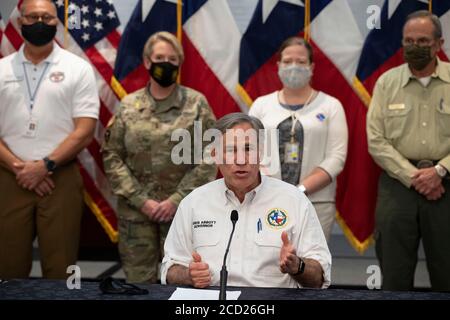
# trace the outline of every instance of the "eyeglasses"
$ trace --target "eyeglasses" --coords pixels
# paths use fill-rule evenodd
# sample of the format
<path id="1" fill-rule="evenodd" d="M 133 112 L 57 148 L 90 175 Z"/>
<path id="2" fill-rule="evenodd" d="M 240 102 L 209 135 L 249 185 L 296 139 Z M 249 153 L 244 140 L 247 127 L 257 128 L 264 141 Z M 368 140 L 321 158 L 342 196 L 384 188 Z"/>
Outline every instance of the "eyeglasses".
<path id="1" fill-rule="evenodd" d="M 402 42 L 403 46 L 416 45 L 420 47 L 428 46 L 432 44 L 433 40 L 433 39 L 423 37 L 416 40 L 414 40 L 410 38 L 403 39 Z"/>
<path id="2" fill-rule="evenodd" d="M 56 17 L 53 16 L 48 14 L 41 15 L 35 14 L 30 14 L 28 15 L 23 15 L 23 16 L 28 22 L 35 23 L 41 21 L 47 24 L 56 18 Z"/>

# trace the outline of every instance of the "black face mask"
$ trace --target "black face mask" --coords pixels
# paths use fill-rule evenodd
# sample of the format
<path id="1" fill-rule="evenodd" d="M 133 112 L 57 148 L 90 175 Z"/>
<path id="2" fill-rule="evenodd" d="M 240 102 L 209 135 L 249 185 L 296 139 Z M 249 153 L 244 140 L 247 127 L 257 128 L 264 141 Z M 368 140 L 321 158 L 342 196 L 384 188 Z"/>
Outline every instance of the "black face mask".
<path id="1" fill-rule="evenodd" d="M 150 76 L 162 87 L 168 87 L 176 82 L 178 74 L 179 67 L 169 62 L 152 62 L 149 71 Z"/>
<path id="2" fill-rule="evenodd" d="M 36 46 L 43 46 L 47 44 L 52 41 L 56 34 L 57 29 L 55 25 L 48 25 L 40 21 L 30 25 L 22 25 L 21 29 L 22 35 L 27 41 Z"/>
<path id="3" fill-rule="evenodd" d="M 403 56 L 404 54 L 404 60 L 414 69 L 420 71 L 424 69 L 434 58 L 431 54 L 431 46 L 423 46 L 409 45 L 404 47 Z"/>

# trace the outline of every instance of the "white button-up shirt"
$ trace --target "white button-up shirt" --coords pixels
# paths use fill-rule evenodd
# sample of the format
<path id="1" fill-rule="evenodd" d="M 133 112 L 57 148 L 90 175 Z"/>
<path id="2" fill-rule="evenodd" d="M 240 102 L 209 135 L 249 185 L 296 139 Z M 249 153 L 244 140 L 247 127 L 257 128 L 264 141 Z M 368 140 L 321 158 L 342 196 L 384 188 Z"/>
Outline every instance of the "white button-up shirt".
<path id="1" fill-rule="evenodd" d="M 73 119 L 81 117 L 98 118 L 99 110 L 99 100 L 95 76 L 91 65 L 81 58 L 61 48 L 55 43 L 52 53 L 43 61 L 34 66 L 24 55 L 24 45 L 19 51 L 0 60 L 0 137 L 14 154 L 24 161 L 39 160 L 52 153 L 56 147 L 75 129 Z M 31 119 L 36 125 L 36 131 L 33 137 L 26 136 L 27 127 Z M 33 108 L 30 108 L 31 100 L 36 90 Z"/>
<path id="2" fill-rule="evenodd" d="M 192 260 L 192 252 L 196 251 L 209 266 L 212 277 L 212 286 L 218 286 L 220 281 L 220 272 L 226 247 L 232 228 L 230 216 L 232 210 L 238 210 L 239 216 L 227 259 L 228 285 L 235 286 L 274 287 L 289 287 L 294 288 L 300 286 L 290 275 L 281 273 L 279 266 L 280 252 L 282 246 L 281 233 L 286 231 L 299 257 L 313 259 L 320 263 L 323 269 L 324 289 L 330 285 L 331 256 L 322 229 L 313 206 L 306 196 L 294 186 L 274 178 L 262 176 L 261 184 L 246 195 L 244 200 L 241 204 L 232 191 L 227 188 L 223 179 L 216 180 L 196 189 L 182 200 L 171 226 L 164 246 L 165 254 L 161 268 L 161 282 L 166 285 L 167 270 L 176 263 L 187 267 Z"/>

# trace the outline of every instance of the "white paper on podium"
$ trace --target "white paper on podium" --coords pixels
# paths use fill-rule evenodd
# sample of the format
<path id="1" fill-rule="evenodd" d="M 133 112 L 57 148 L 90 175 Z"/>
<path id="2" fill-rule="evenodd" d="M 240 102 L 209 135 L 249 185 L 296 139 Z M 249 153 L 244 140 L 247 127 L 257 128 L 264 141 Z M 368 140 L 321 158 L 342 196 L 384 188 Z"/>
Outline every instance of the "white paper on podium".
<path id="1" fill-rule="evenodd" d="M 172 294 L 169 300 L 218 300 L 219 296 L 219 290 L 194 289 L 182 288 L 177 288 Z M 227 300 L 236 300 L 240 297 L 241 291 L 227 291 Z"/>

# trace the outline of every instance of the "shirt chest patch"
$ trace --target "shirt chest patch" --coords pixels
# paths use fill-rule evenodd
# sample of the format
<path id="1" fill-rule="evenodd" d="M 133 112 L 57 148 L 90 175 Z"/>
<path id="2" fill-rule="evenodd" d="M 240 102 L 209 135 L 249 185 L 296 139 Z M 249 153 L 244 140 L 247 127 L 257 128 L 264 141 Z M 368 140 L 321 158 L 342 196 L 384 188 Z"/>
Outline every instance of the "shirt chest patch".
<path id="1" fill-rule="evenodd" d="M 213 228 L 216 224 L 217 221 L 215 220 L 197 220 L 192 222 L 193 229 L 205 228 L 210 229 L 208 228 Z"/>
<path id="2" fill-rule="evenodd" d="M 326 116 L 322 113 L 318 113 L 316 116 L 317 119 L 321 122 L 323 122 L 326 118 Z"/>
<path id="3" fill-rule="evenodd" d="M 274 228 L 279 229 L 286 227 L 288 224 L 288 215 L 286 210 L 279 208 L 274 208 L 269 210 L 266 217 L 266 222 L 269 226 Z"/>
<path id="4" fill-rule="evenodd" d="M 49 78 L 52 82 L 57 83 L 61 82 L 65 79 L 65 75 L 64 72 L 59 71 L 55 71 L 50 74 Z"/>

